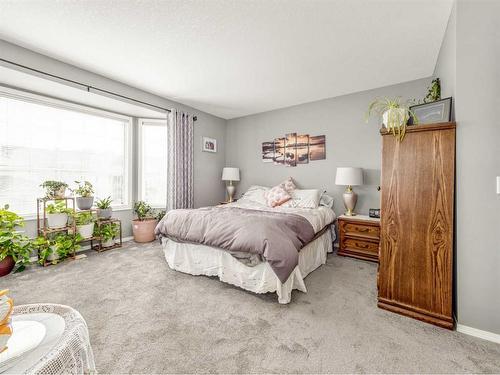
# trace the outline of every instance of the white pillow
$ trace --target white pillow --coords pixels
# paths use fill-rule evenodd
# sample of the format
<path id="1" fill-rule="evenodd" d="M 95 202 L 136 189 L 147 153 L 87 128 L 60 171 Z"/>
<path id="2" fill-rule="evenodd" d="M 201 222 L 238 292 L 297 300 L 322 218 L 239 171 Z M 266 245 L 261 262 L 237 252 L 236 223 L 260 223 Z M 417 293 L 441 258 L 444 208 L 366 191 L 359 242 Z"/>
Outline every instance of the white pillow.
<path id="1" fill-rule="evenodd" d="M 269 191 L 271 189 L 268 187 L 261 186 L 255 185 L 253 185 L 244 193 L 240 199 L 241 200 L 246 200 L 255 202 L 260 203 L 264 205 L 267 205 L 267 200 L 265 196 L 265 193 Z"/>
<path id="2" fill-rule="evenodd" d="M 281 207 L 298 208 L 318 208 L 320 200 L 322 193 L 322 191 L 318 189 L 294 189 L 290 194 L 292 197 L 292 199 L 285 203 L 281 205 Z"/>

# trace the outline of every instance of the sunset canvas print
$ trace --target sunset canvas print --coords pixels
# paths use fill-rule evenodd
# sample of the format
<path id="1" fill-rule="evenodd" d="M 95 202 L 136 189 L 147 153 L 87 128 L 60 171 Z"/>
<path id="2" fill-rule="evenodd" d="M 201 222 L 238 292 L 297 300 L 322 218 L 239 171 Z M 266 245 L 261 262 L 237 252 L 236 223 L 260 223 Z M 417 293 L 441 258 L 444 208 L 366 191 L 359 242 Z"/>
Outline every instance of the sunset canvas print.
<path id="1" fill-rule="evenodd" d="M 272 141 L 262 142 L 262 161 L 266 163 L 273 162 L 278 165 L 295 166 L 302 164 L 307 164 L 312 161 L 322 160 L 326 160 L 326 139 L 325 135 L 315 136 L 311 136 L 307 134 L 288 133 L 282 138 L 276 138 Z"/>

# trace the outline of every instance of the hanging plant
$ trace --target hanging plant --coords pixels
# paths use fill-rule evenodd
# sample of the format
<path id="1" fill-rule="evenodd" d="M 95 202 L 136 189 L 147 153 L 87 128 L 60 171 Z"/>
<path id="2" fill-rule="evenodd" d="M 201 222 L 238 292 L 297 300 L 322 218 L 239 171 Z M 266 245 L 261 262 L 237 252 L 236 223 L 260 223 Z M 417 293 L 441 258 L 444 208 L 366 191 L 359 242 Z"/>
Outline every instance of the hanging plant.
<path id="1" fill-rule="evenodd" d="M 406 131 L 406 126 L 410 116 L 413 120 L 413 124 L 417 124 L 418 120 L 415 114 L 409 109 L 409 102 L 402 102 L 401 97 L 391 98 L 383 97 L 385 98 L 378 98 L 371 102 L 366 113 L 366 121 L 374 113 L 376 113 L 382 117 L 382 121 L 387 130 L 393 134 L 399 141 L 403 141 Z"/>

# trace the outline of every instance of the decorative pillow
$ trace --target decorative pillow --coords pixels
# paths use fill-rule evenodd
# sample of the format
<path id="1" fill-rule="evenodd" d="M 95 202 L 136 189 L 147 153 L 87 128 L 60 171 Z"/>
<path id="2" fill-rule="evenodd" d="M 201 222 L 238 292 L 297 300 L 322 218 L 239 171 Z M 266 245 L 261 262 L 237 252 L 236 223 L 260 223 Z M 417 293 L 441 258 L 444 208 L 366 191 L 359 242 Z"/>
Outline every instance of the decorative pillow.
<path id="1" fill-rule="evenodd" d="M 289 193 L 295 189 L 296 189 L 296 186 L 291 177 L 289 177 L 278 186 L 280 186 L 286 191 Z"/>
<path id="2" fill-rule="evenodd" d="M 279 185 L 270 189 L 266 194 L 267 205 L 271 207 L 274 207 L 279 206 L 286 202 L 292 198 L 290 194 L 280 185 Z"/>
<path id="3" fill-rule="evenodd" d="M 323 192 L 322 196 L 321 194 L 320 203 L 318 203 L 322 206 L 328 207 L 333 209 L 334 203 L 334 198 L 329 195 L 325 192 Z"/>
<path id="4" fill-rule="evenodd" d="M 244 193 L 240 199 L 240 201 L 242 200 L 246 200 L 259 203 L 265 205 L 267 205 L 266 193 L 271 189 L 268 187 L 253 185 Z"/>
<path id="5" fill-rule="evenodd" d="M 318 189 L 294 189 L 290 194 L 292 199 L 286 202 L 282 207 L 299 208 L 318 208 L 322 192 Z"/>

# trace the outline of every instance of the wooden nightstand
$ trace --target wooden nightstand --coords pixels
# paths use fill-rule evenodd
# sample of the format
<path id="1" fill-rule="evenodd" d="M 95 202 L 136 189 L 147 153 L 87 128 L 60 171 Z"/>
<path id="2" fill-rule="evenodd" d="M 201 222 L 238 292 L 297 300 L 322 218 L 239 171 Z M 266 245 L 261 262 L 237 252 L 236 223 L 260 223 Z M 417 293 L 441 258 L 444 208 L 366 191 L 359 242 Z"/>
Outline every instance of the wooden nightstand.
<path id="1" fill-rule="evenodd" d="M 338 255 L 346 256 L 378 262 L 379 256 L 380 228 L 380 219 L 362 215 L 351 216 L 341 215 L 338 220 L 339 233 L 340 237 Z"/>

